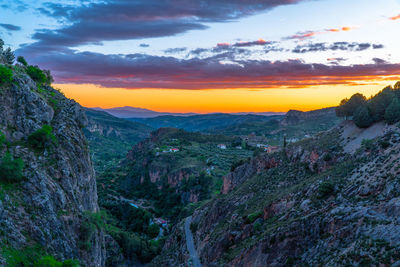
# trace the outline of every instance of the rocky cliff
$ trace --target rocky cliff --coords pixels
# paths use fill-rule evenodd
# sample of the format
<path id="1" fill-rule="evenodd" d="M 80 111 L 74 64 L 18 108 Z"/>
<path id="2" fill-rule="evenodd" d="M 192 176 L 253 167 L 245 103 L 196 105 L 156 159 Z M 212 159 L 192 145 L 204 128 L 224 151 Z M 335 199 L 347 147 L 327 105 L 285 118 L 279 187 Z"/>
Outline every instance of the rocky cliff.
<path id="1" fill-rule="evenodd" d="M 91 163 L 87 144 L 82 131 L 87 123 L 87 119 L 82 108 L 75 102 L 66 98 L 58 91 L 42 83 L 33 81 L 25 72 L 24 67 L 12 66 L 13 76 L 11 82 L 3 82 L 0 86 L 0 131 L 5 138 L 4 142 L 0 142 L 0 155 L 2 172 L 0 182 L 0 265 L 22 266 L 24 257 L 28 258 L 30 264 L 40 255 L 50 255 L 61 261 L 67 259 L 78 259 L 82 266 L 105 266 L 105 253 L 104 234 L 93 222 L 92 218 L 98 210 L 95 174 Z M 18 174 L 22 170 L 22 177 Z"/>
<path id="2" fill-rule="evenodd" d="M 398 127 L 387 127 L 383 134 L 372 140 L 364 141 L 354 153 L 347 153 L 343 148 L 350 140 L 345 139 L 348 122 L 332 130 L 291 145 L 286 148 L 286 153 L 277 153 L 273 155 L 279 164 L 275 167 L 262 169 L 254 167 L 252 174 L 227 194 L 219 197 L 197 209 L 193 215 L 191 228 L 195 238 L 195 244 L 203 266 L 398 266 L 400 262 L 400 224 L 398 219 L 400 202 L 399 177 L 400 164 L 398 160 L 400 156 L 400 131 Z M 185 265 L 189 258 L 185 245 L 185 235 L 182 229 L 182 225 L 178 225 L 164 247 L 163 254 L 154 260 L 154 264 Z M 250 168 L 251 164 L 245 163 L 246 168 Z"/>

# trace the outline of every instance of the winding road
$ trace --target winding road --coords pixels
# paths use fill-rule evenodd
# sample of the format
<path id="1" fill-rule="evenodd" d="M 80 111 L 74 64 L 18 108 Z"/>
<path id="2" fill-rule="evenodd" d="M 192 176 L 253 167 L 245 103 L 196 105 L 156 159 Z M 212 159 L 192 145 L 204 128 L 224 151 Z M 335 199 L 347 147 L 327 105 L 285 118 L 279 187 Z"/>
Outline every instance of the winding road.
<path id="1" fill-rule="evenodd" d="M 191 233 L 190 227 L 192 216 L 190 216 L 186 218 L 185 223 L 185 233 L 187 246 L 188 252 L 189 250 L 190 258 L 192 259 L 194 267 L 202 267 L 202 266 L 198 257 L 196 249 L 194 244 L 192 232 Z"/>

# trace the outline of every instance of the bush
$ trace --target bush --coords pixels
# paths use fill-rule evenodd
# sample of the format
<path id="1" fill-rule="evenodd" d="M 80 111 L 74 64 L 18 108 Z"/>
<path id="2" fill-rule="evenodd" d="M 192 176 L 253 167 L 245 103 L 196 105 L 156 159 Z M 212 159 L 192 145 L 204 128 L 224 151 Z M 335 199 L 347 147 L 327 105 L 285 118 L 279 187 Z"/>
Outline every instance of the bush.
<path id="1" fill-rule="evenodd" d="M 254 212 L 256 213 L 249 214 L 246 218 L 246 223 L 252 223 L 258 218 L 262 215 L 262 212 Z"/>
<path id="2" fill-rule="evenodd" d="M 0 146 L 2 146 L 4 144 L 5 140 L 5 136 L 0 130 Z"/>
<path id="3" fill-rule="evenodd" d="M 368 108 L 365 105 L 358 107 L 355 111 L 353 116 L 353 120 L 357 127 L 362 128 L 366 128 L 370 126 L 371 126 L 374 121 L 372 117 Z"/>
<path id="4" fill-rule="evenodd" d="M 0 181 L 11 182 L 17 182 L 21 181 L 24 177 L 23 172 L 24 164 L 23 160 L 18 158 L 16 159 L 13 158 L 10 153 L 6 153 L 4 157 L 2 158 L 0 166 Z"/>
<path id="5" fill-rule="evenodd" d="M 48 83 L 48 79 L 46 75 L 39 67 L 35 66 L 28 66 L 26 70 L 27 74 L 36 82 L 40 84 L 46 84 Z"/>
<path id="6" fill-rule="evenodd" d="M 397 97 L 393 99 L 391 103 L 386 110 L 385 113 L 384 117 L 387 123 L 389 124 L 393 124 L 399 121 L 400 119 L 400 103 Z"/>
<path id="7" fill-rule="evenodd" d="M 367 150 L 371 150 L 373 147 L 373 140 L 365 139 L 363 139 L 361 143 L 362 147 L 363 147 Z"/>
<path id="8" fill-rule="evenodd" d="M 44 125 L 44 126 L 33 133 L 28 137 L 28 144 L 35 149 L 43 150 L 49 143 L 54 142 L 56 141 L 56 137 L 53 135 L 52 130 L 53 130 L 51 126 L 49 125 Z"/>
<path id="9" fill-rule="evenodd" d="M 152 224 L 148 227 L 147 232 L 150 237 L 151 238 L 155 238 L 159 235 L 160 231 L 160 227 L 158 225 L 153 223 L 154 224 Z"/>
<path id="10" fill-rule="evenodd" d="M 79 261 L 75 260 L 68 259 L 63 262 L 58 261 L 52 256 L 45 256 L 41 258 L 34 263 L 34 267 L 79 267 Z"/>
<path id="11" fill-rule="evenodd" d="M 50 256 L 45 256 L 35 262 L 34 267 L 61 267 L 62 265 L 62 263 L 56 260 L 54 257 Z"/>
<path id="12" fill-rule="evenodd" d="M 13 73 L 12 75 L 12 70 L 5 66 L 1 65 L 0 66 L 0 85 L 2 84 L 9 83 L 13 80 L 12 79 Z"/>
<path id="13" fill-rule="evenodd" d="M 28 66 L 28 64 L 24 57 L 20 56 L 18 56 L 17 61 L 19 63 L 23 65 L 24 66 Z"/>
<path id="14" fill-rule="evenodd" d="M 69 260 L 66 260 L 63 262 L 61 267 L 79 267 L 79 261 L 77 260 L 67 259 Z"/>
<path id="15" fill-rule="evenodd" d="M 332 160 L 332 155 L 329 153 L 327 153 L 323 156 L 323 160 L 327 162 L 331 160 Z"/>
<path id="16" fill-rule="evenodd" d="M 322 198 L 331 195 L 334 191 L 334 185 L 330 182 L 325 182 L 321 183 L 318 190 L 319 192 L 319 197 Z"/>

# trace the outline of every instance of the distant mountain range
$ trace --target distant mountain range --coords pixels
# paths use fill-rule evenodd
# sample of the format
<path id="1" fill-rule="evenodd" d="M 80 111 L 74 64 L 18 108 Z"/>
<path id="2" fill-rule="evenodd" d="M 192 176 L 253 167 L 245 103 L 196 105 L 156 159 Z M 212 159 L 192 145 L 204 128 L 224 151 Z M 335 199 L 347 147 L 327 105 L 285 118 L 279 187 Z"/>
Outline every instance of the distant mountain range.
<path id="1" fill-rule="evenodd" d="M 123 107 L 118 107 L 106 109 L 100 108 L 101 107 L 92 108 L 93 110 L 102 111 L 106 112 L 116 117 L 121 118 L 153 118 L 161 116 L 173 116 L 186 117 L 196 115 L 202 115 L 197 113 L 179 113 L 163 112 L 159 112 L 147 109 L 146 109 L 127 106 Z M 234 115 L 255 115 L 265 116 L 282 115 L 286 114 L 282 112 L 241 112 L 237 113 L 228 113 Z M 218 114 L 216 113 L 210 113 L 213 114 Z"/>

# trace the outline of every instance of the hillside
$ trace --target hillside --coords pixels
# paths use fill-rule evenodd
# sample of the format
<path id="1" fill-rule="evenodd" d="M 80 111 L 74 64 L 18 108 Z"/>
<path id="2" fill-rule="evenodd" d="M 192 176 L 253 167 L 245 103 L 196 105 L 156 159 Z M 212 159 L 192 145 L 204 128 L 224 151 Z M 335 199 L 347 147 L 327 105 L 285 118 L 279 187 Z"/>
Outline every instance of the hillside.
<path id="1" fill-rule="evenodd" d="M 211 132 L 220 134 L 241 136 L 242 138 L 255 139 L 262 143 L 262 142 L 274 145 L 282 145 L 285 138 L 287 142 L 294 142 L 311 136 L 321 131 L 325 131 L 332 128 L 342 121 L 336 116 L 334 108 L 327 108 L 323 109 L 306 112 L 291 110 L 284 116 L 280 117 L 272 116 L 270 120 L 266 121 L 260 120 L 248 121 L 227 126 L 212 130 Z"/>
<path id="2" fill-rule="evenodd" d="M 284 152 L 271 155 L 259 155 L 236 169 L 231 175 L 227 176 L 224 184 L 236 184 L 226 190 L 224 195 L 217 196 L 194 211 L 190 228 L 194 236 L 195 245 L 203 266 L 396 266 L 400 261 L 400 234 L 398 221 L 400 200 L 399 182 L 400 166 L 398 161 L 400 148 L 400 130 L 398 126 L 378 128 L 380 132 L 371 140 L 365 140 L 355 146 L 350 154 L 343 149 L 353 140 L 349 136 L 353 123 L 345 122 L 335 128 L 299 142 L 288 145 Z M 188 258 L 183 221 L 175 227 L 163 250 L 162 254 L 152 262 L 152 266 L 185 264 Z M 242 177 L 239 173 L 250 173 L 245 179 L 231 181 Z M 357 134 L 368 136 L 363 130 Z M 277 163 L 274 167 L 270 164 L 271 160 Z"/>
<path id="3" fill-rule="evenodd" d="M 118 164 L 120 160 L 124 158 L 127 153 L 135 144 L 149 136 L 151 128 L 145 125 L 114 117 L 104 112 L 91 109 L 85 109 L 86 116 L 88 117 L 88 125 L 84 128 L 84 132 L 89 144 L 90 149 L 95 169 L 97 172 L 101 172 L 110 167 Z"/>
<path id="4" fill-rule="evenodd" d="M 42 266 L 43 262 L 50 261 L 60 267 L 62 262 L 67 266 L 104 266 L 106 261 L 105 234 L 93 221 L 98 211 L 96 180 L 82 128 L 88 124 L 83 108 L 74 101 L 67 99 L 58 91 L 48 85 L 52 78 L 37 67 L 26 66 L 0 65 L 0 233 L 0 266 Z"/>
<path id="5" fill-rule="evenodd" d="M 187 131 L 195 131 L 208 132 L 217 129 L 223 128 L 229 126 L 247 122 L 265 122 L 274 119 L 278 119 L 284 116 L 280 115 L 269 116 L 255 115 L 242 115 L 220 114 L 207 114 L 205 115 L 197 115 L 181 117 L 177 116 L 161 116 L 153 118 L 142 119 L 138 118 L 129 118 L 129 120 L 139 122 L 147 125 L 155 129 L 168 127 L 173 128 L 178 128 L 183 129 Z"/>

